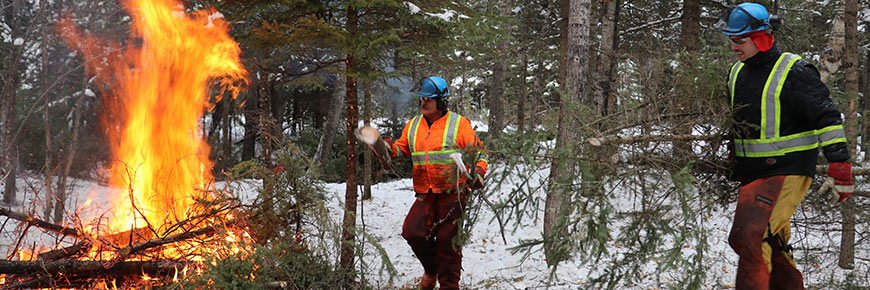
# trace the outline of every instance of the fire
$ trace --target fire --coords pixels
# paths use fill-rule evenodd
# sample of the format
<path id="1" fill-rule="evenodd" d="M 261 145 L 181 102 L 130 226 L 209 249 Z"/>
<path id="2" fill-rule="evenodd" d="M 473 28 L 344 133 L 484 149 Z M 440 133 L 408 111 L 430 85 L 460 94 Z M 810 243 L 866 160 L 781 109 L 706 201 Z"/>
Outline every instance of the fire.
<path id="1" fill-rule="evenodd" d="M 125 101 L 125 114 L 118 141 L 112 149 L 116 160 L 110 171 L 112 175 L 110 182 L 122 191 L 114 206 L 115 214 L 110 229 L 120 231 L 152 225 L 163 226 L 170 225 L 186 218 L 195 197 L 202 197 L 210 181 L 212 164 L 208 157 L 210 149 L 199 134 L 198 120 L 209 106 L 207 93 L 215 78 L 225 77 L 224 84 L 243 79 L 246 73 L 239 60 L 240 48 L 227 34 L 227 25 L 211 11 L 198 11 L 189 16 L 184 13 L 182 4 L 172 0 L 134 0 L 129 4 L 131 16 L 136 20 L 132 32 L 143 40 L 142 48 L 128 50 L 126 58 L 133 64 L 121 63 L 125 67 L 114 69 L 116 73 L 120 71 L 118 92 Z"/>
<path id="2" fill-rule="evenodd" d="M 192 212 L 196 199 L 209 199 L 212 163 L 208 158 L 211 149 L 201 136 L 199 122 L 204 112 L 210 108 L 209 93 L 218 80 L 222 89 L 218 99 L 228 90 L 233 99 L 246 81 L 247 72 L 240 62 L 240 47 L 228 34 L 229 26 L 215 10 L 203 10 L 186 13 L 183 4 L 175 0 L 125 0 L 125 7 L 132 19 L 130 43 L 125 48 L 82 32 L 68 19 L 61 22 L 60 29 L 66 41 L 84 54 L 88 70 L 108 85 L 101 88 L 105 96 L 104 128 L 109 136 L 113 162 L 108 169 L 110 182 L 116 189 L 112 212 L 103 234 L 122 233 L 108 238 L 121 248 L 144 240 L 174 234 L 182 228 L 171 226 L 203 212 Z M 164 254 L 171 257 L 173 252 L 184 252 L 195 246 L 166 249 Z M 92 253 L 90 259 L 112 258 Z"/>

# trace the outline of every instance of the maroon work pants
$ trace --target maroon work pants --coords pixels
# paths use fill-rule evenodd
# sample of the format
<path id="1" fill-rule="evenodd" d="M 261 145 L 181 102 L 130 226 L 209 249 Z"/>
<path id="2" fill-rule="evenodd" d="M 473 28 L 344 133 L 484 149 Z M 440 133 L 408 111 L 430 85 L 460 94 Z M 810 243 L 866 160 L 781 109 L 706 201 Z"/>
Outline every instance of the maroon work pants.
<path id="1" fill-rule="evenodd" d="M 437 274 L 440 287 L 439 289 L 459 289 L 459 283 L 461 268 L 461 248 L 454 245 L 453 239 L 457 234 L 460 226 L 458 221 L 465 206 L 465 194 L 462 194 L 461 202 L 455 193 L 446 194 L 418 194 L 417 199 L 412 206 L 404 222 L 402 235 L 407 241 L 416 256 L 421 263 L 426 273 L 433 276 Z"/>
<path id="2" fill-rule="evenodd" d="M 736 213 L 729 237 L 729 244 L 739 256 L 736 289 L 804 289 L 801 273 L 795 267 L 786 247 L 790 234 L 788 222 L 804 195 L 809 184 L 809 177 L 785 176 L 773 176 L 759 179 L 740 187 Z M 806 184 L 792 184 L 802 182 Z"/>

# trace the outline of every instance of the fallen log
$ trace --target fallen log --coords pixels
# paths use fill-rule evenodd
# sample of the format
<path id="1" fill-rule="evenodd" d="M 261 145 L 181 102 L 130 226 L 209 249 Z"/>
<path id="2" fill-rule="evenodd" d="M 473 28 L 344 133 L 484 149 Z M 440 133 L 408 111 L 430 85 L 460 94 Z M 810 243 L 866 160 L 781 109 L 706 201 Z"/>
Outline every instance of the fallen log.
<path id="1" fill-rule="evenodd" d="M 76 229 L 66 227 L 55 224 L 24 214 L 15 212 L 5 208 L 0 208 L 0 216 L 5 216 L 15 220 L 21 221 L 33 226 L 64 235 L 74 237 L 80 239 L 86 237 L 83 233 Z"/>
<path id="2" fill-rule="evenodd" d="M 55 261 L 16 261 L 0 260 L 0 274 L 17 274 L 36 275 L 41 273 L 54 275 L 58 274 L 71 275 L 77 275 L 86 274 L 89 276 L 126 276 L 146 274 L 155 276 L 160 275 L 170 275 L 175 273 L 176 269 L 180 270 L 191 262 L 169 261 L 119 261 L 107 268 L 104 266 L 113 262 L 101 261 L 81 261 L 77 260 Z"/>
<path id="3" fill-rule="evenodd" d="M 37 259 L 44 261 L 52 261 L 64 259 L 78 254 L 90 248 L 92 244 L 90 241 L 79 241 L 71 246 L 55 250 L 44 252 L 37 255 Z"/>
<path id="4" fill-rule="evenodd" d="M 132 254 L 137 253 L 152 248 L 167 244 L 185 240 L 191 238 L 202 235 L 214 233 L 215 232 L 215 228 L 211 226 L 195 230 L 150 240 L 122 248 L 118 252 L 120 259 L 123 259 Z"/>

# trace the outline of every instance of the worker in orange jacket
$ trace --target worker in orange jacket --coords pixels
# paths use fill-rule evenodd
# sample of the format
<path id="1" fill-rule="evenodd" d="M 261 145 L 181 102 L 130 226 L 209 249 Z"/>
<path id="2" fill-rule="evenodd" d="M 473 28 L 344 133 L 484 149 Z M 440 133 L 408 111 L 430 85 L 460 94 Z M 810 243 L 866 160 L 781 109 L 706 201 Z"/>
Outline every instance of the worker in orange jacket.
<path id="1" fill-rule="evenodd" d="M 461 267 L 461 248 L 453 243 L 454 237 L 458 234 L 459 226 L 458 220 L 461 216 L 466 203 L 466 193 L 469 186 L 474 189 L 481 188 L 488 165 L 482 143 L 477 137 L 468 119 L 447 109 L 447 98 L 450 92 L 446 80 L 437 76 L 431 76 L 421 80 L 412 90 L 420 99 L 421 114 L 410 120 L 404 128 L 401 137 L 390 146 L 392 157 L 397 157 L 400 152 L 406 157 L 410 157 L 413 163 L 413 182 L 416 199 L 405 219 L 402 234 L 423 266 L 424 272 L 419 285 L 421 289 L 433 289 L 437 280 L 441 289 L 459 289 L 459 283 Z M 467 181 L 462 174 L 457 174 L 457 168 L 450 154 L 461 153 L 466 150 L 479 153 L 472 172 L 481 177 L 472 182 Z"/>

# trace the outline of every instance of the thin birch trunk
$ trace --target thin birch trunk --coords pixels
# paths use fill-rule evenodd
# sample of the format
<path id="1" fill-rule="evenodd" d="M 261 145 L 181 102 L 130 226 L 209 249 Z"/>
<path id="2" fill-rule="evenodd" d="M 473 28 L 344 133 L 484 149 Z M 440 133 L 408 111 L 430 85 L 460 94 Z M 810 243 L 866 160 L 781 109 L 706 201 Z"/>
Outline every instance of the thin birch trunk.
<path id="1" fill-rule="evenodd" d="M 340 116 L 346 94 L 346 79 L 342 74 L 336 77 L 334 90 L 329 103 L 330 107 L 328 110 L 326 124 L 318 145 L 313 162 L 319 166 L 328 160 L 331 154 L 331 150 L 337 134 Z M 343 70 L 347 67 L 343 61 L 338 64 L 338 70 Z"/>

